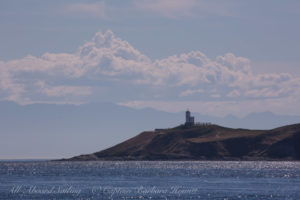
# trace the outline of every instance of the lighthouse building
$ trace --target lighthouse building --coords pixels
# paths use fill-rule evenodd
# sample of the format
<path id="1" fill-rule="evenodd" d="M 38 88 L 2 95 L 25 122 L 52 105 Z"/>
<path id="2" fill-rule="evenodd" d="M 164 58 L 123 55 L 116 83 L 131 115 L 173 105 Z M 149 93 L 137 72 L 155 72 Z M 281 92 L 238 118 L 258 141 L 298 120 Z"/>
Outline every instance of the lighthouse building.
<path id="1" fill-rule="evenodd" d="M 186 112 L 186 120 L 185 125 L 191 126 L 195 124 L 194 119 L 193 115 L 192 117 L 191 114 L 191 113 L 188 109 Z"/>

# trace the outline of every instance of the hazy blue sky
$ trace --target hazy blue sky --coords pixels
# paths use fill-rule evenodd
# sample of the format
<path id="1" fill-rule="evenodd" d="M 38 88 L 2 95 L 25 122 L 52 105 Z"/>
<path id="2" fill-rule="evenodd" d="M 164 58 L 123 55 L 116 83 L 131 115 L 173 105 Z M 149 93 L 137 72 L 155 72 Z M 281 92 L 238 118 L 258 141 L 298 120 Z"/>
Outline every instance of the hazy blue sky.
<path id="1" fill-rule="evenodd" d="M 50 103 L 65 103 L 112 102 L 137 108 L 150 107 L 167 111 L 182 111 L 188 107 L 199 113 L 219 116 L 232 115 L 243 116 L 252 112 L 271 111 L 278 114 L 298 114 L 300 110 L 300 38 L 300 2 L 295 0 L 253 0 L 249 1 L 231 0 L 114 0 L 107 1 L 41 0 L 0 0 L 0 98 L 22 104 L 41 102 Z"/>

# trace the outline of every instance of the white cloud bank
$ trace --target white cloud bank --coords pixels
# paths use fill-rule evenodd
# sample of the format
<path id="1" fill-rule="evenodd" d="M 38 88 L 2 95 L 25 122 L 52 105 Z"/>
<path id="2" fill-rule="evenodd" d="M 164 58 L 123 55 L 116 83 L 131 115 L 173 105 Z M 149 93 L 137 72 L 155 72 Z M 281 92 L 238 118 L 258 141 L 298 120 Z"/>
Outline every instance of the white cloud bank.
<path id="1" fill-rule="evenodd" d="M 120 102 L 124 105 L 139 108 L 150 107 L 162 110 L 173 111 L 183 110 L 188 107 L 198 112 L 213 115 L 225 115 L 229 114 L 242 115 L 255 111 L 264 111 L 268 110 L 282 114 L 299 114 L 300 86 L 300 79 L 285 73 L 271 74 L 252 74 L 249 59 L 236 56 L 230 53 L 212 60 L 199 51 L 194 51 L 184 54 L 171 56 L 167 58 L 153 61 L 135 49 L 127 42 L 117 37 L 109 30 L 104 33 L 98 32 L 91 41 L 85 43 L 73 54 L 62 53 L 60 54 L 46 53 L 39 57 L 29 55 L 21 59 L 4 62 L 0 62 L 0 96 L 2 100 L 9 100 L 24 104 L 39 102 L 60 103 L 86 103 L 90 101 L 109 101 Z"/>

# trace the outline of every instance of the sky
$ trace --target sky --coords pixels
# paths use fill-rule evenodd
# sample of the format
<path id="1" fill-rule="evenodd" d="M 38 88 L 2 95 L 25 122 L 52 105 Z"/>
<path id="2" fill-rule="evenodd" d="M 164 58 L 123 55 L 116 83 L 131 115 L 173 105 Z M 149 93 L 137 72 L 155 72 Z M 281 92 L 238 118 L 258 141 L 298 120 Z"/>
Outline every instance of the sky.
<path id="1" fill-rule="evenodd" d="M 0 0 L 0 100 L 11 101 L 23 105 L 39 103 L 62 104 L 73 104 L 77 105 L 94 102 L 110 102 L 134 108 L 150 108 L 171 112 L 179 112 L 188 108 L 201 114 L 216 116 L 232 115 L 242 117 L 250 113 L 270 111 L 276 114 L 291 115 L 298 115 L 300 110 L 300 21 L 300 2 L 295 0 L 282 1 L 278 0 L 250 1 L 228 0 L 117 0 L 103 1 L 49 0 L 42 1 L 34 0 Z"/>

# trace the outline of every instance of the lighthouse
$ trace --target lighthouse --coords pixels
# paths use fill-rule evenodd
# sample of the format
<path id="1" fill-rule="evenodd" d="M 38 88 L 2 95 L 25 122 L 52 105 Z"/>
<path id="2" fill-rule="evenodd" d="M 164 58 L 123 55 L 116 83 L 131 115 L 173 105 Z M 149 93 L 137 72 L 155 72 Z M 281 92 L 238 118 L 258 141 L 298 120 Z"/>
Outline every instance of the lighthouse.
<path id="1" fill-rule="evenodd" d="M 185 125 L 192 126 L 194 125 L 194 118 L 195 117 L 191 116 L 191 113 L 188 109 L 186 112 L 186 120 Z"/>

